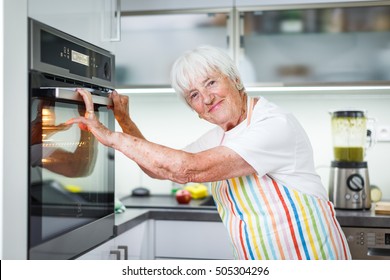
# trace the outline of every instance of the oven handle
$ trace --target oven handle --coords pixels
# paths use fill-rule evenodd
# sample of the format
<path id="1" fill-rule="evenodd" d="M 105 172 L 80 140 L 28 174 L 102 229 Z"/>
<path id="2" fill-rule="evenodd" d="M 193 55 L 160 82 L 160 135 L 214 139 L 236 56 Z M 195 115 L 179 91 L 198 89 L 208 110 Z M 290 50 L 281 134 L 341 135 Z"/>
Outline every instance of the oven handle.
<path id="1" fill-rule="evenodd" d="M 40 97 L 46 97 L 72 101 L 83 102 L 82 97 L 76 92 L 76 88 L 49 87 L 41 87 L 39 90 L 35 91 L 35 96 Z M 112 99 L 105 96 L 101 96 L 100 94 L 106 94 L 108 93 L 88 88 L 84 88 L 92 93 L 92 100 L 94 104 L 98 105 L 109 106 L 113 106 Z"/>

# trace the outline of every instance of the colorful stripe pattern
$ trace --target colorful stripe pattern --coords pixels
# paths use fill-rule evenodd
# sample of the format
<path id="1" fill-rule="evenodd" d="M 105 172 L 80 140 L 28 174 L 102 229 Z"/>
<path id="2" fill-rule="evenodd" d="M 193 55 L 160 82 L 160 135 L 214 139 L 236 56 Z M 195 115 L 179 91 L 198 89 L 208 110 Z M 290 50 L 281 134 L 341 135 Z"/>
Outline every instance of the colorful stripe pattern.
<path id="1" fill-rule="evenodd" d="M 300 192 L 296 190 L 285 187 L 267 175 L 260 178 L 254 174 L 249 176 L 235 178 L 213 183 L 212 188 L 212 194 L 217 205 L 218 211 L 225 226 L 229 232 L 236 259 L 347 259 L 351 259 L 347 242 L 339 224 L 336 219 L 333 205 L 329 202 Z"/>
<path id="2" fill-rule="evenodd" d="M 334 209 L 331 203 L 280 185 L 274 180 L 266 175 L 260 178 L 255 175 L 235 178 L 213 184 L 212 193 L 217 205 L 222 220 L 229 231 L 236 259 L 347 259 L 351 258 L 346 240 L 336 219 Z"/>

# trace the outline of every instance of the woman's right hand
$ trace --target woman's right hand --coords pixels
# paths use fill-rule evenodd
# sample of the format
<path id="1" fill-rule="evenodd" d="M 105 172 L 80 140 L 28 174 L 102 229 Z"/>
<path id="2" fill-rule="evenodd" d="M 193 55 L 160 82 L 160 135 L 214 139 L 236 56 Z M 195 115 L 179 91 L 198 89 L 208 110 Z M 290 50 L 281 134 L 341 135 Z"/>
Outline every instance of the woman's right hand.
<path id="1" fill-rule="evenodd" d="M 122 128 L 128 125 L 129 119 L 130 121 L 129 108 L 129 100 L 128 96 L 118 94 L 115 90 L 110 95 L 110 96 L 113 101 L 114 106 L 109 106 L 110 109 L 113 110 L 114 115 L 119 124 Z"/>

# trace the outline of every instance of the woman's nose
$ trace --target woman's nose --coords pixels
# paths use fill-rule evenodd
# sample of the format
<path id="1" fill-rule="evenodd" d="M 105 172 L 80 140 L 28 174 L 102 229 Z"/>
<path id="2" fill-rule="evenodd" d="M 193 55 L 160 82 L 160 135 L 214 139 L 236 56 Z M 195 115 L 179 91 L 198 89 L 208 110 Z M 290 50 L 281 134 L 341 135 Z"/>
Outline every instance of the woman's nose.
<path id="1" fill-rule="evenodd" d="M 212 93 L 205 91 L 203 94 L 203 102 L 206 106 L 207 105 L 211 104 L 214 98 L 214 95 Z"/>

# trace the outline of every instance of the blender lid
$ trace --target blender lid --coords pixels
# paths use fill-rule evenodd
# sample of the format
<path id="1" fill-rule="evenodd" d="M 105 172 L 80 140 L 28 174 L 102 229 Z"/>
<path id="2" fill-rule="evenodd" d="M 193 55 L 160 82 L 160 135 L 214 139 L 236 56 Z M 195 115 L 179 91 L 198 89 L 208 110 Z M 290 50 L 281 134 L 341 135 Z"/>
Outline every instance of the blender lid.
<path id="1" fill-rule="evenodd" d="M 339 110 L 331 112 L 331 113 L 333 117 L 346 117 L 361 118 L 366 116 L 366 112 L 363 110 Z"/>

